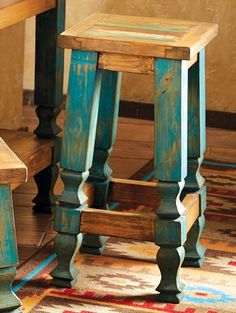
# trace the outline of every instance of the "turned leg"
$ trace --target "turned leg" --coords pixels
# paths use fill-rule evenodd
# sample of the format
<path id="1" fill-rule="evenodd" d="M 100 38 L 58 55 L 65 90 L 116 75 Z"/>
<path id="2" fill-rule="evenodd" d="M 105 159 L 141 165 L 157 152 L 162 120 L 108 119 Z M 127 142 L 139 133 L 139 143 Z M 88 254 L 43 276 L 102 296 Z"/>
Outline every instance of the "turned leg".
<path id="1" fill-rule="evenodd" d="M 0 231 L 1 235 L 0 240 L 0 299 L 0 312 L 11 313 L 21 312 L 20 305 L 21 307 L 21 302 L 14 293 L 12 289 L 12 284 L 14 280 L 16 273 L 16 266 L 18 262 L 18 257 L 16 245 L 15 225 L 14 220 L 13 214 L 12 199 L 10 185 L 0 185 Z"/>
<path id="2" fill-rule="evenodd" d="M 155 178 L 159 180 L 157 187 L 160 193 L 161 203 L 156 213 L 157 217 L 156 226 L 156 243 L 160 248 L 157 255 L 157 263 L 161 272 L 161 281 L 157 288 L 158 293 L 157 300 L 160 301 L 179 303 L 181 296 L 181 292 L 185 285 L 180 281 L 179 272 L 182 263 L 184 259 L 185 253 L 183 245 L 186 239 L 186 220 L 183 214 L 185 210 L 180 200 L 180 195 L 184 186 L 184 182 L 187 172 L 187 79 L 188 73 L 185 61 L 162 59 L 155 59 L 155 167 L 154 174 Z"/>
<path id="3" fill-rule="evenodd" d="M 39 123 L 34 132 L 39 138 L 54 138 L 54 143 L 52 161 L 51 166 L 36 175 L 35 179 L 38 189 L 38 193 L 33 201 L 35 204 L 33 208 L 34 212 L 44 212 L 49 213 L 56 202 L 56 198 L 53 192 L 54 185 L 58 175 L 58 168 L 57 163 L 59 160 L 60 140 L 57 136 L 61 129 L 56 125 L 56 118 L 60 112 L 63 101 L 63 77 L 64 55 L 64 50 L 57 47 L 57 36 L 64 30 L 65 12 L 65 0 L 57 0 L 57 7 L 41 14 L 36 17 L 36 44 L 35 79 L 35 95 L 36 113 L 39 119 Z"/>
<path id="4" fill-rule="evenodd" d="M 199 239 L 205 223 L 204 212 L 206 205 L 206 189 L 204 185 L 204 179 L 200 173 L 200 168 L 205 150 L 206 146 L 205 106 L 205 53 L 204 49 L 198 54 L 198 60 L 189 70 L 188 97 L 189 101 L 188 124 L 188 173 L 186 180 L 185 188 L 183 192 L 183 197 L 186 193 L 199 191 L 200 201 L 200 213 L 199 217 L 195 222 L 189 232 L 187 238 L 185 245 L 185 249 L 186 253 L 183 265 L 188 266 L 200 267 L 203 263 L 205 250 L 201 245 Z"/>
<path id="5" fill-rule="evenodd" d="M 65 119 L 64 132 L 62 142 L 61 165 L 63 169 L 61 176 L 64 183 L 64 192 L 59 198 L 59 204 L 56 209 L 55 226 L 57 233 L 55 243 L 55 247 L 58 258 L 58 264 L 51 274 L 53 277 L 53 283 L 58 286 L 68 287 L 74 285 L 78 271 L 75 267 L 74 262 L 75 255 L 78 250 L 81 243 L 80 224 L 80 213 L 86 206 L 86 196 L 83 191 L 83 185 L 89 175 L 89 170 L 92 164 L 95 139 L 101 84 L 101 72 L 96 70 L 98 57 L 96 52 L 87 52 L 74 50 L 72 53 L 66 110 Z"/>
<path id="6" fill-rule="evenodd" d="M 94 184 L 94 200 L 92 206 L 93 208 L 104 209 L 109 209 L 107 203 L 107 197 L 110 178 L 112 171 L 108 165 L 108 161 L 116 136 L 120 93 L 121 73 L 110 71 L 103 71 L 102 76 L 102 83 L 98 117 L 96 137 L 94 155 L 92 167 L 90 171 L 89 180 Z M 86 234 L 85 233 L 80 251 L 95 254 L 100 254 L 103 250 L 105 246 L 106 237 Z"/>

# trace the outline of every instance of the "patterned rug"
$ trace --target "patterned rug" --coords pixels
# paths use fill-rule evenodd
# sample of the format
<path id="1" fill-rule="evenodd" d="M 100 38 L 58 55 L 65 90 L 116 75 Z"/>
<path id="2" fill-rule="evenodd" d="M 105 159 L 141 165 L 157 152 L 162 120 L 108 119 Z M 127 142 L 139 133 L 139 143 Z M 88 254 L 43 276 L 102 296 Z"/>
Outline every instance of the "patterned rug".
<path id="1" fill-rule="evenodd" d="M 51 243 L 37 255 L 19 269 L 14 288 L 23 303 L 23 312 L 40 313 L 116 313 L 153 312 L 184 313 L 203 313 L 236 312 L 236 194 L 236 169 L 210 165 L 203 167 L 203 174 L 207 179 L 207 188 L 208 192 L 207 199 L 206 225 L 202 238 L 202 244 L 208 249 L 206 253 L 206 261 L 201 269 L 181 268 L 181 276 L 186 285 L 182 304 L 169 304 L 155 302 L 155 289 L 161 276 L 155 261 L 157 248 L 154 244 L 146 242 L 139 242 L 109 238 L 103 256 L 97 256 L 82 254 L 78 255 L 76 263 L 80 270 L 79 281 L 75 287 L 70 289 L 58 289 L 50 286 L 51 277 L 49 273 L 56 263 Z"/>

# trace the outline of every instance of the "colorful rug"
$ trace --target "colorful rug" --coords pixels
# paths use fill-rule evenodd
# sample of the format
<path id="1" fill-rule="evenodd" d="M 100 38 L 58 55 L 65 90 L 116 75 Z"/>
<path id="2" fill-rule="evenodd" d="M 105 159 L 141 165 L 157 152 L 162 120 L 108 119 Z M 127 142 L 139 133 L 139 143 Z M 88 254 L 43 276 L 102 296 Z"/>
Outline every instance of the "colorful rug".
<path id="1" fill-rule="evenodd" d="M 203 313 L 236 312 L 236 169 L 209 165 L 203 168 L 203 173 L 207 180 L 208 195 L 207 199 L 206 226 L 202 238 L 202 244 L 208 249 L 206 253 L 206 260 L 202 269 L 190 268 L 181 268 L 181 276 L 186 285 L 182 303 L 177 305 L 155 302 L 155 289 L 161 276 L 155 261 L 157 248 L 154 244 L 145 242 L 137 242 L 112 238 L 107 241 L 106 248 L 103 256 L 96 256 L 85 254 L 77 255 L 77 265 L 80 269 L 79 280 L 75 288 L 67 289 L 58 289 L 50 286 L 51 277 L 49 273 L 56 263 L 51 243 L 35 257 L 19 269 L 14 287 L 23 304 L 24 313 L 123 313 L 146 312 L 155 313 L 159 312 L 178 313 Z"/>

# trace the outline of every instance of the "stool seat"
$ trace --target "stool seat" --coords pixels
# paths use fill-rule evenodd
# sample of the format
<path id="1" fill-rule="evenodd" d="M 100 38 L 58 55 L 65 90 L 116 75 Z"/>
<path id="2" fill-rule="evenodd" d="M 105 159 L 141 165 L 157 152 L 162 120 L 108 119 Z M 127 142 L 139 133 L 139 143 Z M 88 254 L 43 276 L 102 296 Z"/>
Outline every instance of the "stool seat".
<path id="1" fill-rule="evenodd" d="M 219 25 L 210 23 L 153 18 L 149 17 L 124 16 L 98 13 L 94 13 L 84 21 L 70 28 L 61 34 L 59 38 L 59 45 L 63 48 L 102 52 L 126 54 L 142 56 L 157 57 L 184 60 L 189 60 L 193 57 L 217 35 Z"/>

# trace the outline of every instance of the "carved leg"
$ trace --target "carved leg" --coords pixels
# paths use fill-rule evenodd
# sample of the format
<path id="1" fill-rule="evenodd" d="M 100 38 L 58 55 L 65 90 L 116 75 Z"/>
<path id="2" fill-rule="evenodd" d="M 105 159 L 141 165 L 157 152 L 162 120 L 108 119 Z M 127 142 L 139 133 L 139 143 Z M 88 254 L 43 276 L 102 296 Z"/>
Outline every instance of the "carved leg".
<path id="1" fill-rule="evenodd" d="M 155 178 L 159 180 L 158 187 L 161 199 L 161 203 L 156 213 L 157 217 L 156 234 L 156 244 L 161 247 L 157 255 L 157 261 L 161 274 L 161 281 L 157 288 L 160 293 L 157 297 L 158 301 L 178 303 L 181 298 L 181 292 L 184 286 L 179 277 L 179 270 L 184 259 L 185 253 L 183 245 L 186 239 L 186 220 L 183 214 L 185 210 L 179 198 L 184 185 L 184 180 L 187 173 L 187 73 L 187 69 L 185 61 L 158 59 L 155 62 L 155 86 L 156 90 L 155 103 Z"/>
<path id="2" fill-rule="evenodd" d="M 116 136 L 120 93 L 121 73 L 110 71 L 103 71 L 102 76 L 102 83 L 98 117 L 97 129 L 94 154 L 93 163 L 90 172 L 89 180 L 94 183 L 94 201 L 92 205 L 93 208 L 108 209 L 107 202 L 107 197 L 110 178 L 112 171 L 107 164 Z M 83 242 L 80 251 L 83 252 L 95 254 L 101 254 L 105 246 L 106 237 L 86 234 L 83 239 Z"/>
<path id="3" fill-rule="evenodd" d="M 185 188 L 183 192 L 183 197 L 186 193 L 199 191 L 200 199 L 200 213 L 199 217 L 195 222 L 189 232 L 187 238 L 185 245 L 186 256 L 183 265 L 188 266 L 200 267 L 203 263 L 205 250 L 201 245 L 199 239 L 205 223 L 204 212 L 206 205 L 206 189 L 204 186 L 204 179 L 200 173 L 200 168 L 205 150 L 206 145 L 205 142 L 206 133 L 205 118 L 205 51 L 203 50 L 199 53 L 198 60 L 189 70 L 189 105 L 188 122 L 189 126 L 188 133 L 188 174 L 186 180 Z"/>
<path id="4" fill-rule="evenodd" d="M 53 193 L 53 188 L 58 175 L 58 168 L 57 163 L 59 160 L 58 148 L 59 140 L 57 136 L 61 129 L 56 125 L 56 117 L 60 112 L 63 101 L 63 77 L 64 55 L 64 50 L 57 47 L 57 36 L 64 30 L 65 12 L 65 0 L 57 0 L 57 7 L 39 15 L 36 18 L 36 56 L 35 79 L 35 96 L 36 112 L 39 119 L 39 124 L 34 133 L 40 138 L 55 138 L 53 152 L 52 165 L 35 176 L 35 181 L 38 188 L 38 193 L 33 201 L 36 205 L 32 208 L 36 212 L 51 212 L 51 207 L 55 205 L 55 197 Z"/>
<path id="5" fill-rule="evenodd" d="M 17 297 L 12 290 L 12 283 L 15 277 L 16 273 L 16 265 L 18 262 L 18 258 L 16 244 L 15 226 L 13 214 L 12 199 L 10 185 L 1 185 L 0 188 L 0 231 L 1 235 L 0 240 L 0 312 L 21 312 L 20 308 L 21 304 L 20 300 Z"/>
<path id="6" fill-rule="evenodd" d="M 65 188 L 64 192 L 59 199 L 59 204 L 56 210 L 55 229 L 58 233 L 55 242 L 55 247 L 58 257 L 58 264 L 51 274 L 54 278 L 53 283 L 58 286 L 62 286 L 66 287 L 71 286 L 76 282 L 76 277 L 78 273 L 74 265 L 74 257 L 81 243 L 80 224 L 80 215 L 81 211 L 86 205 L 86 196 L 83 192 L 83 185 L 89 174 L 89 169 L 92 164 L 96 130 L 101 83 L 101 72 L 96 70 L 98 55 L 94 52 L 86 52 L 73 50 L 72 55 L 71 64 L 65 121 L 62 143 L 61 165 L 64 170 L 61 175 Z"/>

